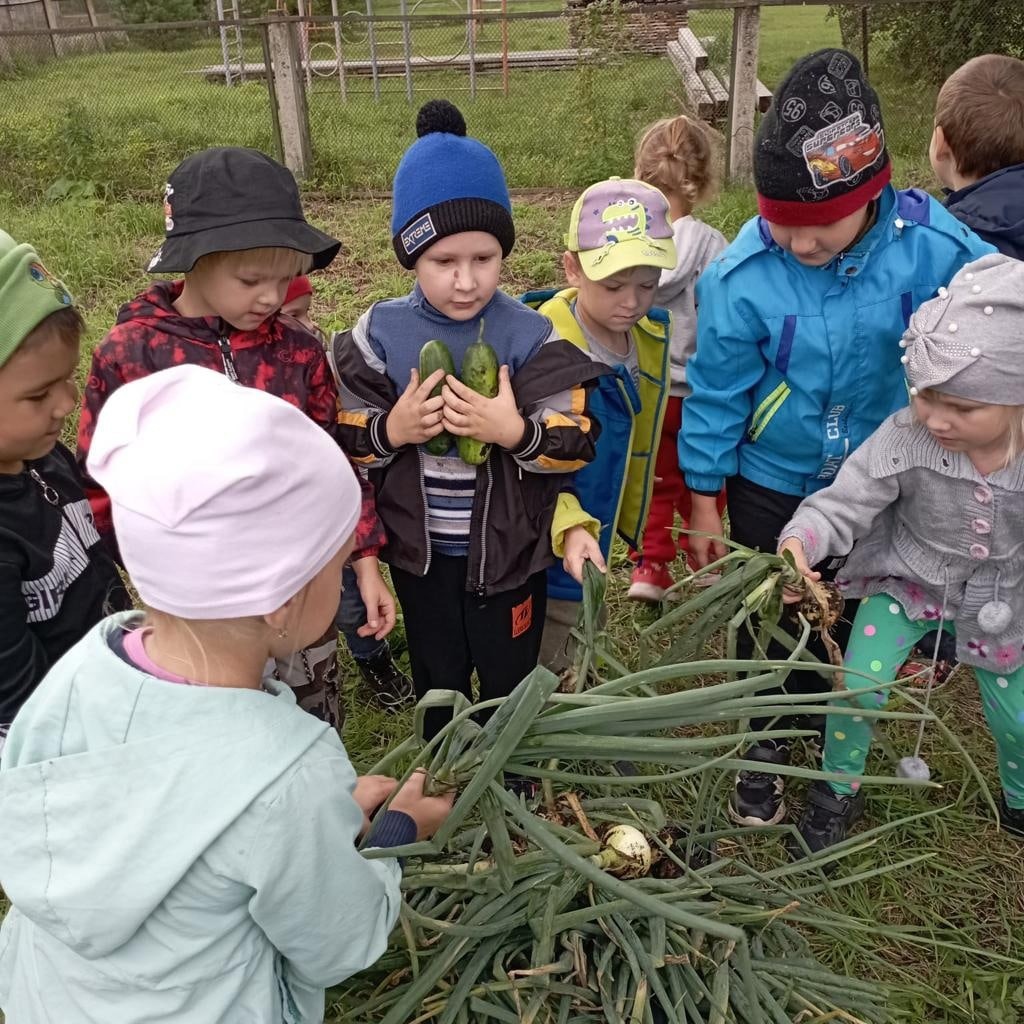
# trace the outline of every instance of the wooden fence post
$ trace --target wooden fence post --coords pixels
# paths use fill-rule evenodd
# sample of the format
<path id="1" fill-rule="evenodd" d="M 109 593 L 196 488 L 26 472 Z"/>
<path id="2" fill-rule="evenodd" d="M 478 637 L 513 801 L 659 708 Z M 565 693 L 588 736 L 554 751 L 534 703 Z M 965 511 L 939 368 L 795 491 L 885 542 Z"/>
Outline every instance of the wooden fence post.
<path id="1" fill-rule="evenodd" d="M 297 23 L 286 21 L 271 21 L 267 24 L 269 47 L 271 55 L 274 100 L 280 131 L 283 162 L 300 180 L 306 176 L 312 164 L 312 149 Z"/>
<path id="2" fill-rule="evenodd" d="M 745 184 L 752 182 L 753 172 L 754 117 L 758 101 L 757 82 L 760 13 L 760 6 L 743 6 L 734 9 L 731 79 L 727 137 L 727 157 L 728 175 L 731 180 Z"/>

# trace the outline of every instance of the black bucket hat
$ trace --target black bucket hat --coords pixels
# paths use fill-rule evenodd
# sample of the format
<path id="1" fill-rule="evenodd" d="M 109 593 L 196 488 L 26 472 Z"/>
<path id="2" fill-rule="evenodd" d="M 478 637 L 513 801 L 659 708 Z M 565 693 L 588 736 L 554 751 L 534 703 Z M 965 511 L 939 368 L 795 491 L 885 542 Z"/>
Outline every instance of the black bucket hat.
<path id="1" fill-rule="evenodd" d="M 304 218 L 296 180 L 289 170 L 258 150 L 236 147 L 221 147 L 204 150 L 185 159 L 170 175 L 164 195 L 165 241 L 147 265 L 151 274 L 190 272 L 199 258 L 214 252 L 234 252 L 257 248 L 287 248 L 312 255 L 314 269 L 326 268 L 341 249 L 341 242 L 309 225 Z"/>

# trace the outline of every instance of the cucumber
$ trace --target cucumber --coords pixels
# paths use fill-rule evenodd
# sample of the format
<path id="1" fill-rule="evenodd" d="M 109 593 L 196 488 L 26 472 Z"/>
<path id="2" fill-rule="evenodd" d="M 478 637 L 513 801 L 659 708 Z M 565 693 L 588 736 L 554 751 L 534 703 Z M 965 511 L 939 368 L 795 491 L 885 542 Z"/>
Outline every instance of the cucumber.
<path id="1" fill-rule="evenodd" d="M 440 340 L 431 340 L 424 344 L 419 354 L 419 371 L 421 383 L 440 368 L 447 374 L 455 375 L 454 361 L 448 347 Z M 453 442 L 453 437 L 447 431 L 443 431 L 424 443 L 426 450 L 436 456 L 442 456 L 449 450 Z M 430 398 L 439 396 L 444 383 L 444 378 L 431 392 Z"/>
<path id="2" fill-rule="evenodd" d="M 484 323 L 482 319 L 478 339 L 468 347 L 463 358 L 461 370 L 461 379 L 463 383 L 477 393 L 489 398 L 495 397 L 498 392 L 498 361 L 494 349 L 483 340 Z M 470 465 L 480 465 L 486 462 L 491 446 L 474 438 L 461 436 L 456 439 L 458 452 L 463 461 Z"/>

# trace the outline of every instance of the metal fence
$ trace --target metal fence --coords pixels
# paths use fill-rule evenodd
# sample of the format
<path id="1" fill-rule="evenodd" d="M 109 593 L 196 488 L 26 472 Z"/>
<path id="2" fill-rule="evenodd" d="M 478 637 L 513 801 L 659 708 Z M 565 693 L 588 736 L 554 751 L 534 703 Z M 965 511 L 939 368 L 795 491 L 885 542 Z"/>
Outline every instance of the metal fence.
<path id="1" fill-rule="evenodd" d="M 906 0 L 898 4 L 852 3 L 841 8 L 767 0 L 695 0 L 689 4 L 562 0 L 325 0 L 299 21 L 299 43 L 314 157 L 308 185 L 329 195 L 388 189 L 400 154 L 413 138 L 415 108 L 428 97 L 447 96 L 463 108 L 471 133 L 487 141 L 501 157 L 512 187 L 575 187 L 609 174 L 629 174 L 635 137 L 650 120 L 681 110 L 697 112 L 724 129 L 728 121 L 737 18 L 759 8 L 756 67 L 763 107 L 770 90 L 800 54 L 844 41 L 864 56 L 881 98 L 898 182 L 931 185 L 926 156 L 936 90 L 948 70 L 980 51 L 1017 52 L 1023 38 L 1020 0 Z M 205 145 L 250 145 L 272 153 L 280 148 L 268 79 L 267 18 L 146 25 L 91 24 L 92 53 L 70 48 L 65 40 L 82 36 L 82 28 L 10 28 L 0 2 L 0 188 L 29 196 L 87 193 L 155 193 L 180 158 Z M 957 37 L 956 46 L 927 46 L 928 31 Z"/>

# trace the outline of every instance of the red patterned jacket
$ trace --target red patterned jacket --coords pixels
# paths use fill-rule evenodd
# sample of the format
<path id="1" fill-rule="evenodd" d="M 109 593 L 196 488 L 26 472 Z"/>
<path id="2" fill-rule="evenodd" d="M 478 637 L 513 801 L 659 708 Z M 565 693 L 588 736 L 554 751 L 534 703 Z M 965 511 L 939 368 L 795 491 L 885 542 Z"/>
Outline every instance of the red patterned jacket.
<path id="1" fill-rule="evenodd" d="M 94 352 L 89 377 L 84 390 L 78 432 L 77 458 L 98 532 L 112 550 L 117 551 L 108 496 L 86 472 L 86 461 L 98 413 L 111 392 L 123 384 L 165 368 L 186 363 L 202 366 L 227 374 L 240 383 L 279 396 L 300 409 L 334 435 L 338 394 L 322 345 L 292 318 L 274 314 L 254 331 L 238 331 L 216 318 L 187 318 L 178 313 L 172 304 L 181 293 L 182 283 L 159 281 L 120 309 L 116 324 Z M 372 486 L 360 476 L 362 488 L 362 510 L 356 530 L 353 559 L 376 554 L 386 538 L 376 513 Z"/>

